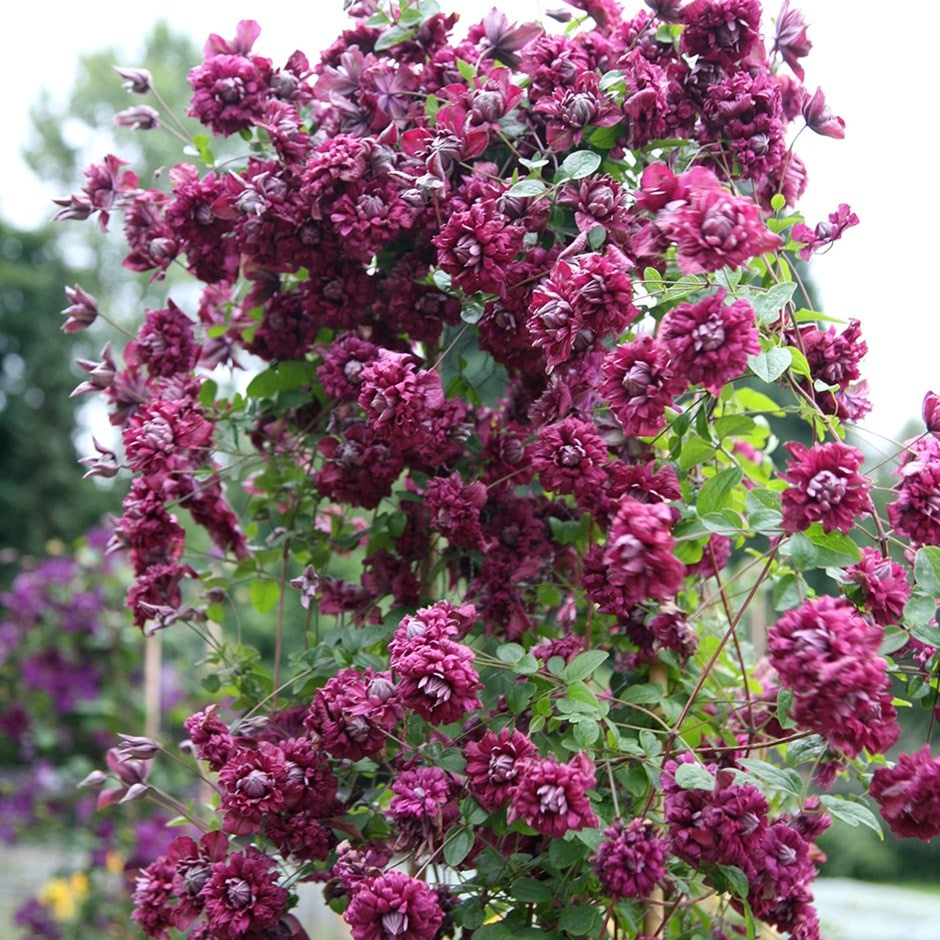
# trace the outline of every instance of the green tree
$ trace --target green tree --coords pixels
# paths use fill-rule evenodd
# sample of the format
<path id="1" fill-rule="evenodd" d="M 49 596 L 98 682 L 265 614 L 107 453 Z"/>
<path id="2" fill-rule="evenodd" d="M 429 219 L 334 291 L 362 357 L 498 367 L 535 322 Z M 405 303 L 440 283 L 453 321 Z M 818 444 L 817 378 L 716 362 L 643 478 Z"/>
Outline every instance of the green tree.
<path id="1" fill-rule="evenodd" d="M 81 400 L 68 398 L 85 375 L 73 364 L 76 357 L 98 360 L 110 328 L 100 321 L 89 332 L 63 337 L 59 312 L 66 304 L 61 285 L 78 283 L 98 298 L 102 310 L 120 322 L 123 310 L 138 310 L 143 303 L 165 301 L 165 284 L 158 297 L 150 298 L 140 279 L 121 268 L 120 221 L 115 220 L 112 239 L 102 239 L 88 227 L 63 223 L 34 232 L 19 232 L 0 222 L 0 523 L 0 549 L 7 580 L 17 555 L 41 553 L 49 539 L 72 540 L 109 510 L 119 509 L 121 485 L 106 489 L 78 485 L 83 473 L 74 444 Z M 144 149 L 135 131 L 115 124 L 114 114 L 142 101 L 164 109 L 157 101 L 128 94 L 112 66 L 135 64 L 122 61 L 112 48 L 81 57 L 72 94 L 65 103 L 56 103 L 45 93 L 32 109 L 33 134 L 24 150 L 24 158 L 39 178 L 60 186 L 63 195 L 81 188 L 84 181 L 82 167 L 112 152 L 131 163 L 143 183 L 148 184 L 155 174 L 183 158 L 181 140 L 162 130 L 152 131 Z M 143 43 L 140 60 L 155 64 L 150 71 L 165 103 L 179 117 L 183 117 L 189 92 L 185 73 L 201 58 L 192 41 L 159 23 Z M 62 259 L 84 261 L 81 272 Z"/>
<path id="2" fill-rule="evenodd" d="M 61 284 L 74 282 L 77 274 L 60 259 L 48 230 L 24 233 L 0 223 L 0 506 L 0 548 L 4 562 L 13 561 L 20 553 L 39 554 L 50 539 L 72 540 L 117 504 L 115 494 L 79 483 L 83 474 L 70 430 L 75 429 L 78 401 L 68 396 L 79 381 L 70 364 L 72 357 L 94 355 L 87 338 L 65 338 L 57 331 L 62 318 L 57 314 L 65 305 Z"/>

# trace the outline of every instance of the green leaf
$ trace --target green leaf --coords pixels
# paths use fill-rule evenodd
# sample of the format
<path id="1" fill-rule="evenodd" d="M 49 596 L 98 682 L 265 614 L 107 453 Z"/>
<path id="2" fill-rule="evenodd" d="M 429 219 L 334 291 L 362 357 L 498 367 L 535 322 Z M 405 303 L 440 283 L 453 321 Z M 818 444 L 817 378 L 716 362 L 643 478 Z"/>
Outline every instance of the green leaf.
<path id="1" fill-rule="evenodd" d="M 574 724 L 573 733 L 574 737 L 578 745 L 583 749 L 587 749 L 592 747 L 597 742 L 601 735 L 601 728 L 599 723 L 595 720 L 591 718 L 583 718 Z"/>
<path id="2" fill-rule="evenodd" d="M 549 524 L 553 537 L 558 544 L 563 545 L 572 545 L 576 543 L 582 535 L 587 535 L 587 530 L 583 519 L 571 520 L 563 520 L 556 517 L 549 517 Z"/>
<path id="3" fill-rule="evenodd" d="M 745 436 L 751 433 L 756 426 L 753 419 L 744 415 L 731 414 L 717 418 L 714 423 L 714 429 L 715 435 L 718 440 L 733 436 Z"/>
<path id="4" fill-rule="evenodd" d="M 880 656 L 889 656 L 906 646 L 909 640 L 908 634 L 903 629 L 896 627 L 887 627 L 878 651 Z M 936 630 L 936 626 L 932 629 Z"/>
<path id="5" fill-rule="evenodd" d="M 654 683 L 642 683 L 629 686 L 626 690 L 620 697 L 622 700 L 631 704 L 652 704 L 660 702 L 665 694 L 663 687 Z"/>
<path id="6" fill-rule="evenodd" d="M 841 568 L 859 562 L 861 555 L 857 545 L 847 536 L 840 532 L 825 533 L 821 527 L 815 524 L 803 533 L 796 533 L 784 544 L 782 552 L 790 557 L 795 567 L 801 570 L 809 567 L 830 568 Z"/>
<path id="7" fill-rule="evenodd" d="M 791 355 L 788 348 L 775 347 L 758 354 L 748 356 L 748 364 L 755 375 L 767 383 L 772 383 L 784 373 L 791 364 Z"/>
<path id="8" fill-rule="evenodd" d="M 459 926 L 466 928 L 468 931 L 475 930 L 483 925 L 485 918 L 485 910 L 483 905 L 479 899 L 475 897 L 471 897 L 464 901 L 455 908 L 454 913 L 455 923 Z"/>
<path id="9" fill-rule="evenodd" d="M 435 286 L 442 292 L 447 293 L 451 291 L 452 287 L 452 283 L 451 276 L 446 272 L 440 269 L 435 269 L 432 275 L 432 280 Z"/>
<path id="10" fill-rule="evenodd" d="M 597 251 L 602 247 L 606 240 L 607 232 L 604 226 L 600 225 L 594 225 L 588 232 L 588 245 L 592 250 Z"/>
<path id="11" fill-rule="evenodd" d="M 530 653 L 525 653 L 513 667 L 513 672 L 519 675 L 530 675 L 538 671 L 540 667 L 537 659 Z"/>
<path id="12" fill-rule="evenodd" d="M 541 179 L 524 179 L 514 184 L 506 193 L 507 196 L 524 197 L 531 197 L 543 194 L 547 191 L 547 186 Z"/>
<path id="13" fill-rule="evenodd" d="M 735 390 L 734 397 L 738 404 L 749 413 L 767 414 L 778 417 L 782 417 L 784 412 L 779 404 L 768 396 L 751 388 L 742 387 Z"/>
<path id="14" fill-rule="evenodd" d="M 728 885 L 735 895 L 742 899 L 746 899 L 749 892 L 749 881 L 743 870 L 736 866 L 730 865 L 718 865 L 717 867 L 726 881 Z"/>
<path id="15" fill-rule="evenodd" d="M 676 784 L 684 790 L 702 790 L 710 792 L 714 790 L 716 783 L 714 776 L 702 765 L 695 763 L 683 763 L 678 765 L 675 774 Z"/>
<path id="16" fill-rule="evenodd" d="M 218 385 L 213 379 L 205 379 L 199 389 L 198 398 L 199 403 L 205 407 L 210 407 L 214 404 L 216 395 L 218 390 Z"/>
<path id="17" fill-rule="evenodd" d="M 477 69 L 470 63 L 461 59 L 457 59 L 456 64 L 458 71 L 465 81 L 470 82 L 474 79 L 477 73 Z"/>
<path id="18" fill-rule="evenodd" d="M 924 546 L 918 550 L 915 557 L 914 572 L 917 585 L 922 588 L 924 592 L 935 598 L 940 596 L 940 548 L 932 546 Z"/>
<path id="19" fill-rule="evenodd" d="M 754 308 L 757 321 L 762 324 L 768 324 L 777 321 L 781 311 L 790 301 L 796 288 L 796 284 L 792 282 L 785 282 L 774 285 L 764 293 L 755 292 L 749 295 L 748 299 Z"/>
<path id="20" fill-rule="evenodd" d="M 789 716 L 794 702 L 794 696 L 792 690 L 784 687 L 780 689 L 777 696 L 776 711 L 778 723 L 785 729 L 790 729 L 796 727 L 796 722 Z"/>
<path id="21" fill-rule="evenodd" d="M 589 906 L 568 906 L 563 911 L 558 922 L 558 928 L 571 936 L 579 937 L 584 936 L 597 937 L 601 926 L 602 912 L 597 907 Z"/>
<path id="22" fill-rule="evenodd" d="M 274 608 L 278 602 L 280 595 L 280 587 L 278 582 L 272 579 L 262 578 L 255 578 L 250 582 L 249 589 L 250 598 L 253 606 L 257 612 L 263 614 L 268 612 Z"/>
<path id="23" fill-rule="evenodd" d="M 811 379 L 811 370 L 807 359 L 803 352 L 795 347 L 787 347 L 791 355 L 791 365 L 790 367 L 794 374 L 800 375 Z"/>
<path id="24" fill-rule="evenodd" d="M 743 479 L 743 471 L 736 466 L 722 471 L 706 480 L 697 497 L 696 506 L 701 517 L 728 507 L 734 490 Z"/>
<path id="25" fill-rule="evenodd" d="M 407 526 L 408 518 L 407 514 L 401 511 L 396 511 L 389 514 L 387 524 L 388 532 L 395 538 L 400 538 L 403 534 Z"/>
<path id="26" fill-rule="evenodd" d="M 394 25 L 382 33 L 376 40 L 373 47 L 375 51 L 384 51 L 413 38 L 416 30 L 414 26 L 402 27 L 404 26 Z"/>
<path id="27" fill-rule="evenodd" d="M 499 660 L 508 664 L 514 664 L 520 661 L 525 654 L 525 650 L 520 644 L 514 643 L 506 643 L 499 646 L 496 651 L 496 655 Z"/>
<path id="28" fill-rule="evenodd" d="M 919 590 L 915 590 L 903 608 L 903 623 L 913 628 L 926 626 L 934 619 L 937 609 L 936 600 L 923 594 Z"/>
<path id="29" fill-rule="evenodd" d="M 929 646 L 936 647 L 940 644 L 940 630 L 935 624 L 927 623 L 920 623 L 913 625 L 911 631 L 911 635 L 919 641 Z"/>
<path id="30" fill-rule="evenodd" d="M 589 130 L 586 136 L 586 140 L 590 145 L 603 150 L 610 150 L 616 143 L 618 139 L 624 135 L 624 127 L 622 123 L 618 123 L 608 127 L 599 127 Z"/>
<path id="31" fill-rule="evenodd" d="M 273 366 L 272 367 L 260 373 L 254 377 L 247 387 L 246 393 L 249 397 L 256 398 L 269 398 L 274 396 L 280 388 L 276 372 Z"/>
<path id="32" fill-rule="evenodd" d="M 786 199 L 784 195 L 780 193 L 775 193 L 771 198 L 770 202 L 772 210 L 779 213 L 786 205 Z"/>
<path id="33" fill-rule="evenodd" d="M 711 459 L 716 451 L 716 447 L 700 437 L 695 436 L 690 438 L 684 442 L 678 460 L 680 470 L 686 471 Z"/>
<path id="34" fill-rule="evenodd" d="M 562 175 L 570 179 L 582 179 L 596 172 L 602 163 L 602 159 L 600 155 L 592 151 L 580 150 L 569 154 L 562 163 L 561 170 Z"/>
<path id="35" fill-rule="evenodd" d="M 589 650 L 577 655 L 571 662 L 567 664 L 562 673 L 562 679 L 567 683 L 572 683 L 584 679 L 593 674 L 596 669 L 607 660 L 609 654 L 602 650 Z"/>
<path id="36" fill-rule="evenodd" d="M 578 841 L 571 841 L 563 839 L 551 839 L 549 846 L 549 859 L 554 866 L 560 869 L 568 868 L 578 863 L 587 855 L 588 849 L 584 844 Z"/>
<path id="37" fill-rule="evenodd" d="M 535 690 L 534 684 L 528 682 L 516 683 L 509 686 L 505 693 L 506 704 L 512 714 L 518 715 L 528 708 Z"/>
<path id="38" fill-rule="evenodd" d="M 884 839 L 883 833 L 879 820 L 866 806 L 859 802 L 850 801 L 834 795 L 821 795 L 820 801 L 830 815 L 854 827 L 862 825 L 876 832 L 880 839 Z"/>
<path id="39" fill-rule="evenodd" d="M 474 844 L 474 837 L 471 831 L 464 829 L 459 829 L 453 835 L 449 835 L 443 847 L 443 855 L 446 863 L 453 868 L 458 867 L 468 856 Z"/>
<path id="40" fill-rule="evenodd" d="M 645 755 L 650 758 L 656 758 L 662 751 L 662 745 L 658 737 L 652 732 L 646 729 L 639 731 L 639 741 Z"/>
<path id="41" fill-rule="evenodd" d="M 730 509 L 724 509 L 717 512 L 709 513 L 702 517 L 702 522 L 707 531 L 717 534 L 732 536 L 739 534 L 744 527 L 743 521 L 739 514 Z"/>
<path id="42" fill-rule="evenodd" d="M 461 309 L 460 316 L 462 321 L 468 324 L 473 325 L 477 323 L 483 317 L 485 310 L 484 306 L 480 303 L 475 301 L 471 301 L 464 304 Z"/>
<path id="43" fill-rule="evenodd" d="M 446 748 L 435 761 L 435 765 L 450 773 L 457 774 L 461 774 L 465 771 L 467 762 L 461 751 L 457 748 Z"/>
<path id="44" fill-rule="evenodd" d="M 854 541 L 847 535 L 839 531 L 825 532 L 821 525 L 815 523 L 806 530 L 805 535 L 809 538 L 819 551 L 820 567 L 844 567 L 858 562 L 861 558 L 860 550 Z"/>
<path id="45" fill-rule="evenodd" d="M 781 576 L 773 586 L 772 598 L 774 611 L 783 612 L 794 608 L 800 605 L 806 597 L 806 592 L 802 581 L 794 573 L 788 573 Z"/>
<path id="46" fill-rule="evenodd" d="M 510 893 L 516 900 L 527 903 L 542 903 L 552 901 L 555 893 L 552 883 L 536 880 L 532 878 L 520 878 L 510 886 Z"/>
<path id="47" fill-rule="evenodd" d="M 803 794 L 803 780 L 797 772 L 789 768 L 780 768 L 764 761 L 752 758 L 744 758 L 737 761 L 751 775 L 776 790 L 798 796 Z"/>
<path id="48" fill-rule="evenodd" d="M 210 138 L 204 134 L 196 134 L 192 139 L 192 144 L 201 161 L 208 166 L 214 165 L 215 159 L 211 144 Z"/>

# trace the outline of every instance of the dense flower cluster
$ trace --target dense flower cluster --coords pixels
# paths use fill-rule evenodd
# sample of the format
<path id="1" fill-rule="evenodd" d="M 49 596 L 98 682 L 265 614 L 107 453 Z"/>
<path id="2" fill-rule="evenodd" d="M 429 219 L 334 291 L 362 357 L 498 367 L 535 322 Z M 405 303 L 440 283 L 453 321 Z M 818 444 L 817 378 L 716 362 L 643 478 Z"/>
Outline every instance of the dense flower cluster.
<path id="1" fill-rule="evenodd" d="M 145 632 L 183 620 L 198 627 L 224 699 L 188 717 L 189 751 L 219 795 L 197 820 L 208 836 L 176 842 L 139 876 L 135 918 L 149 936 L 306 937 L 290 913 L 296 881 L 316 879 L 357 940 L 432 940 L 493 925 L 576 936 L 617 932 L 678 938 L 700 929 L 695 902 L 719 892 L 714 934 L 742 933 L 751 915 L 799 938 L 816 938 L 814 840 L 829 818 L 790 783 L 787 741 L 818 733 L 828 746 L 827 772 L 884 752 L 898 738 L 883 631 L 935 592 L 940 463 L 933 436 L 909 444 L 884 531 L 858 449 L 842 442 L 843 425 L 869 409 L 858 365 L 866 348 L 855 320 L 839 332 L 801 309 L 793 255 L 831 245 L 854 221 L 847 205 L 811 234 L 794 210 L 807 174 L 790 141 L 802 127 L 838 138 L 842 122 L 800 84 L 810 44 L 802 17 L 785 3 L 772 38 L 762 36 L 759 0 L 652 2 L 630 19 L 615 0 L 571 0 L 586 16 L 567 31 L 513 23 L 495 9 L 458 39 L 455 18 L 428 2 L 357 0 L 351 26 L 314 63 L 298 52 L 281 68 L 253 51 L 260 27 L 244 20 L 232 40 L 212 35 L 190 76 L 190 114 L 215 133 L 244 137 L 250 156 L 222 167 L 173 166 L 166 190 L 148 189 L 114 157 L 93 169 L 60 218 L 124 215 L 128 266 L 160 285 L 172 261 L 204 284 L 198 303 L 148 310 L 119 367 L 109 348 L 79 389 L 104 395 L 132 478 L 111 548 L 128 550 L 135 579 L 126 603 Z M 112 751 L 106 803 L 145 795 L 150 759 Z M 263 625 L 265 657 L 217 637 L 215 624 L 246 602 Z M 765 596 L 783 614 L 769 630 L 767 660 L 756 664 L 740 636 Z M 775 452 L 785 410 L 809 418 L 815 444 Z M 70 289 L 67 329 L 91 328 L 105 315 L 78 287 Z M 232 371 L 249 354 L 253 376 L 229 399 L 209 373 Z M 910 646 L 925 682 L 934 678 L 922 631 Z M 881 552 L 849 545 L 871 521 Z M 891 536 L 909 540 L 917 558 L 889 558 Z M 101 452 L 98 471 L 118 473 L 118 455 Z M 208 535 L 197 555 L 185 514 Z M 245 492 L 230 505 L 222 479 L 238 481 Z"/>
<path id="2" fill-rule="evenodd" d="M 925 746 L 913 755 L 902 754 L 894 767 L 875 769 L 870 790 L 891 830 L 901 837 L 917 838 L 927 841 L 940 834 L 940 789 L 937 784 L 940 777 L 940 762 L 932 756 L 929 746 Z"/>
<path id="3" fill-rule="evenodd" d="M 846 599 L 823 596 L 786 613 L 771 628 L 768 639 L 770 661 L 784 685 L 794 692 L 793 718 L 800 724 L 821 734 L 833 748 L 854 757 L 864 749 L 875 754 L 884 752 L 897 740 L 899 733 L 885 661 L 879 654 L 883 630 L 864 620 Z"/>

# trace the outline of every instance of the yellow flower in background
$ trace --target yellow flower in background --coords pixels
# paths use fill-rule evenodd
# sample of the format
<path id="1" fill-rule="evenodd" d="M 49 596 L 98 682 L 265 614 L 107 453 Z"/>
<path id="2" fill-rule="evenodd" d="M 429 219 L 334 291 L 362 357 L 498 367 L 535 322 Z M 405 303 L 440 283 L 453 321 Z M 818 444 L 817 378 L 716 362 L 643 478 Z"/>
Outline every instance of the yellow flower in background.
<path id="1" fill-rule="evenodd" d="M 86 874 L 82 872 L 76 872 L 65 878 L 53 878 L 43 885 L 38 894 L 39 901 L 51 910 L 54 918 L 59 921 L 66 921 L 74 918 L 79 904 L 87 897 L 89 889 L 89 880 Z"/>

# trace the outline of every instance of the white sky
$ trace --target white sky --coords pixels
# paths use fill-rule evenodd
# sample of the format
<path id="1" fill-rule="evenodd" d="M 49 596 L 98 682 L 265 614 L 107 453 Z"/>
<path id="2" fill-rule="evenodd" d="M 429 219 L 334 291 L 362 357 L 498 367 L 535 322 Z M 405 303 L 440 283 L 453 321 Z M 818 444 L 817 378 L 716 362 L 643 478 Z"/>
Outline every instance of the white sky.
<path id="1" fill-rule="evenodd" d="M 813 269 L 825 312 L 840 319 L 859 318 L 870 351 L 863 363 L 874 407 L 864 426 L 873 436 L 896 437 L 908 419 L 918 418 L 924 392 L 940 387 L 940 367 L 937 363 L 940 317 L 932 277 L 937 254 L 931 205 L 933 171 L 927 134 L 936 135 L 935 39 L 940 32 L 940 6 L 931 3 L 897 8 L 898 16 L 867 0 L 791 0 L 805 14 L 814 48 L 805 62 L 808 89 L 821 85 L 834 112 L 846 119 L 846 140 L 836 141 L 803 132 L 797 147 L 809 170 L 810 186 L 800 206 L 810 227 L 846 201 L 862 220 L 828 254 L 814 258 Z M 187 0 L 163 0 L 158 4 L 56 4 L 53 29 L 47 5 L 18 6 L 6 14 L 5 47 L 0 63 L 8 141 L 0 151 L 0 216 L 15 225 L 30 227 L 51 218 L 50 198 L 67 195 L 41 188 L 19 160 L 19 142 L 27 136 L 28 108 L 43 86 L 62 99 L 73 84 L 78 56 L 111 45 L 122 53 L 118 64 L 147 66 L 136 58 L 141 40 L 157 18 L 164 18 L 175 31 L 189 32 L 200 46 L 211 31 L 232 38 L 238 20 L 255 18 L 263 29 L 254 50 L 281 65 L 298 46 L 312 59 L 335 38 L 348 21 L 342 11 L 342 0 L 318 0 L 297 6 L 250 3 L 202 4 Z M 520 20 L 540 17 L 542 10 L 563 7 L 563 0 L 501 0 L 498 8 Z M 461 13 L 458 36 L 493 5 L 493 0 L 441 0 L 442 9 Z M 779 0 L 765 0 L 765 16 L 776 15 Z M 641 0 L 622 0 L 628 15 L 640 8 Z"/>

